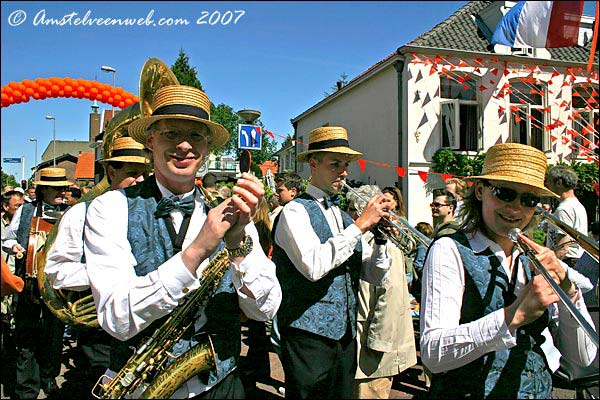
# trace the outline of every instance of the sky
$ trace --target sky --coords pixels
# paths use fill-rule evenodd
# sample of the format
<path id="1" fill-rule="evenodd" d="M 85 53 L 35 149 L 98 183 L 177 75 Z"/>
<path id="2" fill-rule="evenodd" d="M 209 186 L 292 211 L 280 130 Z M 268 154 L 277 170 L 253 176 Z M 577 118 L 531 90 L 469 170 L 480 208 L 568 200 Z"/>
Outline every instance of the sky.
<path id="1" fill-rule="evenodd" d="M 138 96 L 139 72 L 149 57 L 157 57 L 171 67 L 182 48 L 186 52 L 210 100 L 216 104 L 224 103 L 235 109 L 258 109 L 266 129 L 275 133 L 278 142 L 294 132 L 290 120 L 323 99 L 343 73 L 351 80 L 376 63 L 444 20 L 467 2 L 461 1 L 426 2 L 418 1 L 386 2 L 148 2 L 3 2 L 1 6 L 1 85 L 28 79 L 59 77 L 81 78 L 112 84 L 114 74 L 101 71 L 103 64 L 116 69 L 116 85 Z M 25 157 L 25 179 L 30 178 L 35 156 L 35 144 L 29 138 L 36 138 L 38 160 L 53 138 L 53 121 L 45 119 L 46 115 L 55 116 L 56 140 L 88 140 L 91 101 L 86 99 L 58 98 L 15 104 L 1 109 L 1 157 Z M 154 23 L 130 26 L 45 25 L 51 18 L 59 20 L 74 13 L 73 17 L 104 18 L 140 18 Z M 2 170 L 22 180 L 21 164 L 3 163 Z M 158 26 L 161 21 L 167 23 L 175 19 L 186 19 L 189 25 Z M 594 10 L 587 1 L 584 14 L 592 14 Z M 208 23 L 211 17 L 222 16 L 214 26 Z M 112 108 L 107 104 L 100 104 L 100 110 Z"/>

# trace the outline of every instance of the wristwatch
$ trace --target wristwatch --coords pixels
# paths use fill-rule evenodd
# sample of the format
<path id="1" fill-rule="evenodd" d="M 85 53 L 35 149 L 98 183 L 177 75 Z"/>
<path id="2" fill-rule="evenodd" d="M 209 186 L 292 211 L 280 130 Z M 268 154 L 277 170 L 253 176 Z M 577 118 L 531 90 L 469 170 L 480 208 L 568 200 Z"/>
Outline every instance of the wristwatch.
<path id="1" fill-rule="evenodd" d="M 233 258 L 240 257 L 244 257 L 246 256 L 252 251 L 253 247 L 253 243 L 252 238 L 248 235 L 246 235 L 242 243 L 239 247 L 233 248 L 234 249 L 227 248 L 229 255 Z"/>

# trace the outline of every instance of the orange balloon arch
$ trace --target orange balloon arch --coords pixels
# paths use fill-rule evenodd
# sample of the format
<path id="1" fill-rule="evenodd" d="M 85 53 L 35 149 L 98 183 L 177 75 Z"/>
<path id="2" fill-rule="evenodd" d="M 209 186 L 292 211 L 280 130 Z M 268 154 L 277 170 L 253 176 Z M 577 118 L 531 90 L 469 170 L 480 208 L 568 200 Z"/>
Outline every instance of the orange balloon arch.
<path id="1" fill-rule="evenodd" d="M 38 78 L 34 80 L 26 79 L 20 82 L 11 82 L 1 88 L 1 107 L 7 107 L 13 104 L 25 103 L 31 99 L 38 100 L 63 97 L 96 100 L 122 109 L 138 102 L 138 97 L 120 87 L 114 87 L 108 84 L 83 79 L 79 79 L 51 77 L 52 78 Z"/>

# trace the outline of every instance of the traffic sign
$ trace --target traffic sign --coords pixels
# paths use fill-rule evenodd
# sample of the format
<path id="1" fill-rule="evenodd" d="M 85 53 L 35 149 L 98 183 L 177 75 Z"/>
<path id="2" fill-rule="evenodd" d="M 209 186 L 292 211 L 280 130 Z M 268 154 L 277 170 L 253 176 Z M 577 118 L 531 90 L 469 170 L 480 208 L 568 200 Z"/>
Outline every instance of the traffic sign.
<path id="1" fill-rule="evenodd" d="M 21 158 L 3 158 L 3 162 L 6 163 L 21 163 Z"/>
<path id="2" fill-rule="evenodd" d="M 238 124 L 238 149 L 261 150 L 262 139 L 262 130 L 260 126 L 251 125 L 245 124 Z"/>

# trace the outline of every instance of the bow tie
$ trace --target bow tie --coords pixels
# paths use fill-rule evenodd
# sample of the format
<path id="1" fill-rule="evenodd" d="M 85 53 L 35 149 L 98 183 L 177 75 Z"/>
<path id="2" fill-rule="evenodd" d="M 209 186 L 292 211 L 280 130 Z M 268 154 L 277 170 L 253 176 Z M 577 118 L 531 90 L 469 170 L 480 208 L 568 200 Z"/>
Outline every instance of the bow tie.
<path id="1" fill-rule="evenodd" d="M 170 212 L 176 209 L 181 211 L 185 215 L 192 215 L 195 205 L 194 196 L 188 196 L 182 200 L 164 197 L 158 202 L 157 207 L 155 212 L 155 216 L 159 218 L 169 215 Z"/>
<path id="2" fill-rule="evenodd" d="M 333 205 L 340 206 L 341 199 L 341 195 L 339 194 L 335 194 L 333 195 L 328 197 L 324 197 L 325 207 L 326 209 L 332 206 Z"/>

